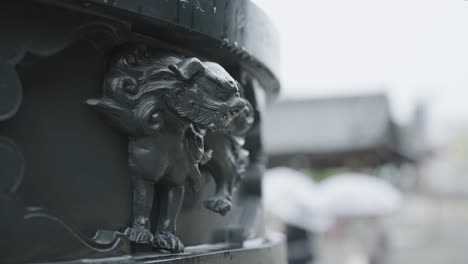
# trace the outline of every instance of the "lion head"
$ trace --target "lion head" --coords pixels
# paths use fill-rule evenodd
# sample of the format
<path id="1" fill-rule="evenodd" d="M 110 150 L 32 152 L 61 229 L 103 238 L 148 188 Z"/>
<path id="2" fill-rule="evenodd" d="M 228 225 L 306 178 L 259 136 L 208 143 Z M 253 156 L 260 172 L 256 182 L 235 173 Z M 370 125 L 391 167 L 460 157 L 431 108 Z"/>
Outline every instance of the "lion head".
<path id="1" fill-rule="evenodd" d="M 111 63 L 103 85 L 103 96 L 100 100 L 93 99 L 86 102 L 101 109 L 103 113 L 113 120 L 115 125 L 128 134 L 135 135 L 142 129 L 134 126 L 150 121 L 152 116 L 158 108 L 164 107 L 172 111 L 178 116 L 200 127 L 215 131 L 227 128 L 231 122 L 246 106 L 245 101 L 240 97 L 238 84 L 219 64 L 212 62 L 203 62 L 196 58 L 187 58 L 183 56 L 149 49 L 142 45 L 121 51 Z M 108 112 L 109 106 L 114 109 L 121 109 L 121 114 L 117 111 Z"/>

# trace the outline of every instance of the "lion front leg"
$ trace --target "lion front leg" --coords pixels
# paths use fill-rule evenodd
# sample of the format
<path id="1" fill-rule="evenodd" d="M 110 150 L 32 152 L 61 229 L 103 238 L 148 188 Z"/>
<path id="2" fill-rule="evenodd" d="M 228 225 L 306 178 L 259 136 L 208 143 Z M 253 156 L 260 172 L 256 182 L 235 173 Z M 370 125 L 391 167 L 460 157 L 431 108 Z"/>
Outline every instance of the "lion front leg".
<path id="1" fill-rule="evenodd" d="M 132 227 L 127 228 L 125 232 L 131 242 L 140 243 L 151 243 L 153 240 L 153 236 L 150 230 L 151 225 L 149 219 L 152 207 L 154 194 L 154 183 L 139 177 L 134 179 L 133 186 L 134 195 L 133 204 L 133 215 L 134 213 L 133 223 Z"/>
<path id="2" fill-rule="evenodd" d="M 234 173 L 233 159 L 230 155 L 226 155 L 229 157 L 224 157 L 224 159 L 218 160 L 220 157 L 214 158 L 216 159 L 210 161 L 207 165 L 209 171 L 213 178 L 215 182 L 216 190 L 214 195 L 209 198 L 204 202 L 204 206 L 208 209 L 214 212 L 218 213 L 222 215 L 226 215 L 230 210 L 232 206 L 232 191 L 233 187 L 232 180 Z"/>
<path id="3" fill-rule="evenodd" d="M 184 246 L 180 240 L 176 235 L 176 223 L 177 217 L 183 202 L 185 187 L 183 186 L 169 185 L 165 185 L 162 189 L 160 204 L 160 211 L 158 223 L 153 240 L 153 245 L 155 248 L 165 250 L 174 253 L 179 253 L 184 251 Z"/>

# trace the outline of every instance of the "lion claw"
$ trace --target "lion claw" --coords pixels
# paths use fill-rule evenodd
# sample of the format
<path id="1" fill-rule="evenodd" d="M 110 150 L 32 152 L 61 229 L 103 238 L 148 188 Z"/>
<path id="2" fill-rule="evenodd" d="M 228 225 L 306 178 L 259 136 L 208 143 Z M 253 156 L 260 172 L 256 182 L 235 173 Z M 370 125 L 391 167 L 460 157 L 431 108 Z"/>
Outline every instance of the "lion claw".
<path id="1" fill-rule="evenodd" d="M 214 197 L 210 198 L 204 202 L 204 206 L 208 209 L 212 211 L 220 214 L 224 216 L 225 215 L 229 212 L 232 206 L 232 204 L 231 200 L 227 197 Z"/>
<path id="2" fill-rule="evenodd" d="M 170 233 L 163 232 L 161 233 L 156 233 L 153 238 L 153 242 L 152 243 L 154 248 L 168 251 L 172 253 L 180 253 L 184 251 L 184 246 L 178 237 Z"/>
<path id="3" fill-rule="evenodd" d="M 147 229 L 143 227 L 138 227 L 136 228 L 127 228 L 125 231 L 125 233 L 131 242 L 140 243 L 151 243 L 152 239 L 153 241 L 153 236 L 151 232 Z"/>

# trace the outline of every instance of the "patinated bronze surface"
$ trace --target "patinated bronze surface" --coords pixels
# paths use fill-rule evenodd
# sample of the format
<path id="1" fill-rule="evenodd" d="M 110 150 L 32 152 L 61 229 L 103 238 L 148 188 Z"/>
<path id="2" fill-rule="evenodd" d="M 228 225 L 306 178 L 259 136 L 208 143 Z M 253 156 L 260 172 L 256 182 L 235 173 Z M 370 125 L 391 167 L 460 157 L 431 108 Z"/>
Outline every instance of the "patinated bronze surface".
<path id="1" fill-rule="evenodd" d="M 131 263 L 158 262 L 175 263 L 200 261 L 206 263 L 284 263 L 284 245 L 281 238 L 273 239 L 263 230 L 260 184 L 265 162 L 261 141 L 260 123 L 263 103 L 275 95 L 280 85 L 275 75 L 277 65 L 273 32 L 259 9 L 247 0 L 231 1 L 172 1 L 32 0 L 28 1 L 5 1 L 0 4 L 1 29 L 4 41 L 0 42 L 0 208 L 0 263 L 44 263 L 53 262 L 76 263 Z"/>

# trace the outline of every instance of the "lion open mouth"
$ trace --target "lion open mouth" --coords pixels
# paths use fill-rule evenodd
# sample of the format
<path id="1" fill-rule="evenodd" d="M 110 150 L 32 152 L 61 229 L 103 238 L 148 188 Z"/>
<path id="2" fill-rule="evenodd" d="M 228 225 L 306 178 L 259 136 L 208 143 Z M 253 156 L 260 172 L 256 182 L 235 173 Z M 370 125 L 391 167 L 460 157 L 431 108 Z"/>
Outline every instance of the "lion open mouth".
<path id="1" fill-rule="evenodd" d="M 234 117 L 235 117 L 244 109 L 246 104 L 245 101 L 236 95 L 225 101 L 220 102 L 206 98 L 203 98 L 206 100 L 195 100 L 201 98 L 191 98 L 188 100 L 179 100 L 173 101 L 171 105 L 174 111 L 179 115 L 188 119 L 192 122 L 199 126 L 213 131 L 226 129 L 230 124 Z"/>

